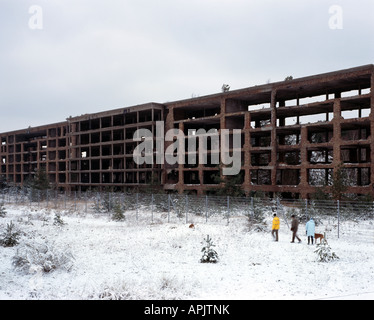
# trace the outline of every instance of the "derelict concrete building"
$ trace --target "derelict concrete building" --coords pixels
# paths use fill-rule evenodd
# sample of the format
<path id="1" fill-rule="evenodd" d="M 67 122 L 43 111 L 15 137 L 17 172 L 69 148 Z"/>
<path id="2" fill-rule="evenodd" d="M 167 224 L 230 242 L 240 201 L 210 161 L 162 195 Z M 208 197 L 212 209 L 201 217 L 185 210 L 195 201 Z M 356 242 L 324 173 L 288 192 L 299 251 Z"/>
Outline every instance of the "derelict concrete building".
<path id="1" fill-rule="evenodd" d="M 139 143 L 133 140 L 134 131 L 141 128 L 149 129 L 155 136 L 157 121 L 163 121 L 165 133 L 170 129 L 178 129 L 185 134 L 186 144 L 189 136 L 194 134 L 200 129 L 210 130 L 241 129 L 241 166 L 239 183 L 247 195 L 260 190 L 271 195 L 280 194 L 286 198 L 306 198 L 315 192 L 317 186 L 330 183 L 333 171 L 342 163 L 348 185 L 347 194 L 374 194 L 374 111 L 374 65 L 360 67 L 302 78 L 256 86 L 217 94 L 161 104 L 153 103 L 84 115 L 68 119 L 61 123 L 3 133 L 0 133 L 0 178 L 8 183 L 21 186 L 28 177 L 32 177 L 37 169 L 45 169 L 51 182 L 61 189 L 84 191 L 90 189 L 109 188 L 115 190 L 124 190 L 156 184 L 169 192 L 204 194 L 220 187 L 221 182 L 213 178 L 222 175 L 222 164 L 200 163 L 197 155 L 195 163 L 157 164 L 135 164 L 133 157 L 134 150 Z M 210 159 L 213 151 L 207 149 L 207 155 Z M 186 146 L 186 157 L 190 154 Z M 165 149 L 171 144 L 165 143 Z"/>

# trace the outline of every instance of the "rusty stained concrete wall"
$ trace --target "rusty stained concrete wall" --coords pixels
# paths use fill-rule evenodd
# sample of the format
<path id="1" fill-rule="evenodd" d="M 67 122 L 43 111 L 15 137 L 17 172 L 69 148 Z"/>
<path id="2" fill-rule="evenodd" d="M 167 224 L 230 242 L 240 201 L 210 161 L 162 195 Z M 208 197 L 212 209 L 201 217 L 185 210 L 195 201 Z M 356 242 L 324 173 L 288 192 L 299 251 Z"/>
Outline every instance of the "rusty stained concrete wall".
<path id="1" fill-rule="evenodd" d="M 242 173 L 244 177 L 242 187 L 247 194 L 257 191 L 273 194 L 280 193 L 287 197 L 297 197 L 306 198 L 315 192 L 315 185 L 311 184 L 313 170 L 319 170 L 329 174 L 343 161 L 342 152 L 363 153 L 362 159 L 345 159 L 344 167 L 358 175 L 356 183 L 349 186 L 347 193 L 366 194 L 373 194 L 374 170 L 372 162 L 374 149 L 372 136 L 374 120 L 373 107 L 373 65 L 356 68 L 310 77 L 249 88 L 230 92 L 169 103 L 166 105 L 169 110 L 165 129 L 176 127 L 182 130 L 202 126 L 207 129 L 214 128 L 218 125 L 220 129 L 241 129 L 244 135 Z M 212 183 L 205 183 L 204 178 L 211 172 L 215 174 L 222 166 L 214 168 L 200 164 L 192 169 L 180 164 L 165 171 L 165 190 L 202 194 L 220 186 Z M 311 156 L 322 152 L 333 159 L 329 162 L 312 163 Z M 305 123 L 305 118 L 316 114 L 323 115 L 324 119 L 314 123 Z M 198 182 L 186 185 L 185 179 L 189 172 L 194 175 L 198 172 Z M 220 113 L 201 117 L 201 110 L 216 110 L 218 105 Z M 357 118 L 344 119 L 341 113 L 351 111 L 357 112 Z M 312 135 L 324 135 L 326 131 L 326 142 L 311 141 Z M 295 135 L 296 144 L 288 145 L 284 143 L 285 137 Z M 284 158 L 293 158 L 298 157 L 289 163 L 284 163 Z M 173 171 L 173 177 L 168 184 L 168 174 Z M 294 123 L 287 123 L 288 118 L 296 118 Z M 317 97 L 315 101 L 305 99 L 310 97 Z M 356 139 L 355 130 L 361 133 Z M 194 109 L 197 116 L 192 118 Z M 342 139 L 342 132 L 347 134 Z M 299 122 L 303 117 L 304 123 Z"/>
<path id="2" fill-rule="evenodd" d="M 92 188 L 112 188 L 120 191 L 129 188 L 142 188 L 149 183 L 144 182 L 143 175 L 157 172 L 161 186 L 168 192 L 189 192 L 202 194 L 220 186 L 211 177 L 221 173 L 222 165 L 198 164 L 194 166 L 179 164 L 145 168 L 131 167 L 131 142 L 128 138 L 134 129 L 154 126 L 157 119 L 165 121 L 165 132 L 172 128 L 178 128 L 186 133 L 190 129 L 242 129 L 241 173 L 243 190 L 248 194 L 259 191 L 271 194 L 279 193 L 286 197 L 309 197 L 315 190 L 315 173 L 320 174 L 327 183 L 333 169 L 343 161 L 351 176 L 349 193 L 374 195 L 374 141 L 373 137 L 374 127 L 374 96 L 374 65 L 360 67 L 286 81 L 279 82 L 162 104 L 151 103 L 127 108 L 123 108 L 71 118 L 57 125 L 49 125 L 30 129 L 31 131 L 46 130 L 57 127 L 66 128 L 64 137 L 38 137 L 47 143 L 45 150 L 36 150 L 36 154 L 47 154 L 46 158 L 38 156 L 30 167 L 25 159 L 28 138 L 20 136 L 28 129 L 0 134 L 1 144 L 0 154 L 1 178 L 20 186 L 32 168 L 46 167 L 48 174 L 54 178 L 58 187 L 71 190 L 86 190 Z M 62 159 L 48 157 L 62 151 L 66 149 L 66 158 Z M 66 146 L 54 146 L 61 138 L 66 139 Z M 133 115 L 131 123 L 120 120 L 127 115 Z M 141 113 L 150 111 L 151 119 L 142 118 Z M 162 115 L 156 119 L 154 110 L 161 110 Z M 348 115 L 352 109 L 356 116 Z M 172 143 L 165 142 L 165 149 Z M 12 141 L 18 136 L 19 142 Z"/>

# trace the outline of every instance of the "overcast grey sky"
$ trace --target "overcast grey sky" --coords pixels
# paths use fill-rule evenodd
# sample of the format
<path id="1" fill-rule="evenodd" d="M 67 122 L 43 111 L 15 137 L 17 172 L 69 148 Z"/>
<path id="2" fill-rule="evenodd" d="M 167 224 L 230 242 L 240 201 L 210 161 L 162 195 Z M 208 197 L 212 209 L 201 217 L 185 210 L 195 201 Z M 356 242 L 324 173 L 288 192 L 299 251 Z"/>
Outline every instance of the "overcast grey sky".
<path id="1" fill-rule="evenodd" d="M 368 0 L 152 0 L 0 0 L 0 132 L 63 121 L 68 117 L 150 102 L 166 102 L 219 92 L 223 83 L 228 83 L 232 90 L 265 83 L 282 80 L 290 74 L 295 78 L 374 63 L 374 0 Z M 334 5 L 340 6 L 342 12 L 328 10 Z M 42 11 L 29 11 L 32 5 L 37 5 Z"/>

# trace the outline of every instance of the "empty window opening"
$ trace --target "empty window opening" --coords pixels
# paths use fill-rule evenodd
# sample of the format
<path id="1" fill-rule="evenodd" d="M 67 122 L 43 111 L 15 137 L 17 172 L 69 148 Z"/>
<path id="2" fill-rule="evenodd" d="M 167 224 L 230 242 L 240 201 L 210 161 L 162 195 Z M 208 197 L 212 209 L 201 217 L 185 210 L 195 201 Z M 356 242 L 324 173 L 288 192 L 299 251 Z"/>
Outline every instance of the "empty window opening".
<path id="1" fill-rule="evenodd" d="M 251 183 L 254 185 L 271 185 L 271 170 L 264 170 L 260 169 L 258 170 L 251 170 Z"/>
<path id="2" fill-rule="evenodd" d="M 95 184 L 99 184 L 100 182 L 100 174 L 98 173 L 92 173 L 91 178 L 91 183 Z"/>
<path id="3" fill-rule="evenodd" d="M 154 110 L 154 121 L 161 121 L 162 119 L 162 114 L 161 110 Z"/>
<path id="4" fill-rule="evenodd" d="M 185 171 L 184 174 L 184 183 L 187 184 L 200 184 L 199 173 L 198 171 Z"/>
<path id="5" fill-rule="evenodd" d="M 174 184 L 178 183 L 179 179 L 179 177 L 178 172 L 174 170 L 171 170 L 167 172 L 166 180 L 166 184 Z"/>
<path id="6" fill-rule="evenodd" d="M 254 147 L 269 147 L 271 144 L 271 138 L 270 133 L 268 134 L 260 135 L 256 135 L 252 134 L 251 137 L 251 145 Z"/>
<path id="7" fill-rule="evenodd" d="M 123 165 L 124 161 L 123 159 L 113 159 L 113 169 L 115 170 L 119 170 L 123 169 Z"/>
<path id="8" fill-rule="evenodd" d="M 331 169 L 309 169 L 308 172 L 308 177 L 309 185 L 314 186 L 320 186 L 331 185 L 332 179 L 332 174 L 333 170 Z"/>
<path id="9" fill-rule="evenodd" d="M 89 134 L 82 134 L 80 137 L 80 143 L 84 145 L 85 144 L 89 144 Z"/>
<path id="10" fill-rule="evenodd" d="M 90 121 L 84 121 L 80 122 L 80 130 L 81 132 L 90 130 Z"/>
<path id="11" fill-rule="evenodd" d="M 64 162 L 59 162 L 58 165 L 58 170 L 61 171 L 66 171 L 66 163 Z"/>
<path id="12" fill-rule="evenodd" d="M 112 126 L 111 123 L 111 117 L 104 117 L 106 118 L 102 118 L 101 121 L 101 127 L 104 128 L 110 127 Z"/>
<path id="13" fill-rule="evenodd" d="M 359 110 L 350 110 L 346 111 L 342 111 L 341 113 L 341 116 L 345 119 L 350 119 L 359 118 Z"/>
<path id="14" fill-rule="evenodd" d="M 86 171 L 84 170 L 89 170 L 89 161 L 85 160 L 86 161 L 81 161 L 81 166 L 80 170 Z"/>
<path id="15" fill-rule="evenodd" d="M 125 124 L 133 124 L 138 122 L 137 119 L 137 113 L 126 113 L 125 116 Z"/>
<path id="16" fill-rule="evenodd" d="M 271 127 L 271 120 L 269 119 L 264 119 L 260 120 L 257 120 L 251 121 L 251 127 L 254 128 Z"/>
<path id="17" fill-rule="evenodd" d="M 113 176 L 113 183 L 123 183 L 124 178 L 124 174 L 122 173 L 114 173 Z"/>
<path id="18" fill-rule="evenodd" d="M 251 165 L 254 166 L 268 166 L 271 161 L 271 154 L 269 153 L 252 153 L 251 156 Z"/>
<path id="19" fill-rule="evenodd" d="M 100 143 L 100 133 L 92 133 L 91 136 L 91 143 L 93 144 Z"/>
<path id="20" fill-rule="evenodd" d="M 245 121 L 244 120 L 244 116 L 240 116 L 236 117 L 227 117 L 226 120 L 226 129 L 231 129 L 229 130 L 236 129 L 244 129 L 244 125 Z"/>
<path id="21" fill-rule="evenodd" d="M 331 131 L 320 131 L 318 132 L 310 132 L 309 135 L 309 141 L 312 143 L 324 143 L 328 142 L 332 139 L 333 135 L 333 132 Z"/>
<path id="22" fill-rule="evenodd" d="M 135 169 L 137 168 L 137 164 L 133 161 L 133 158 L 127 158 L 126 161 L 126 169 Z"/>
<path id="23" fill-rule="evenodd" d="M 345 163 L 366 163 L 370 162 L 370 148 L 368 147 L 355 147 L 351 146 L 353 147 L 342 147 L 341 152 L 341 160 Z"/>
<path id="24" fill-rule="evenodd" d="M 112 150 L 110 149 L 112 149 L 110 145 L 106 146 L 102 146 L 102 154 L 100 155 L 104 156 L 108 156 L 112 155 Z"/>
<path id="25" fill-rule="evenodd" d="M 131 184 L 136 183 L 138 182 L 137 175 L 135 172 L 128 172 L 127 174 L 126 172 L 125 181 L 126 183 L 130 183 Z"/>
<path id="26" fill-rule="evenodd" d="M 48 156 L 49 160 L 53 161 L 56 160 L 56 152 L 54 151 L 50 152 L 49 151 Z"/>
<path id="27" fill-rule="evenodd" d="M 368 168 L 342 168 L 345 185 L 350 186 L 365 186 L 370 184 L 370 169 Z"/>
<path id="28" fill-rule="evenodd" d="M 249 105 L 248 107 L 248 111 L 261 110 L 266 109 L 270 109 L 271 107 L 271 103 L 264 103 L 260 104 L 254 105 Z"/>
<path id="29" fill-rule="evenodd" d="M 289 165 L 298 165 L 301 163 L 300 152 L 298 151 L 293 151 L 291 152 L 279 152 L 278 155 L 278 159 L 279 163 L 283 163 Z"/>
<path id="30" fill-rule="evenodd" d="M 331 121 L 333 117 L 333 113 L 320 113 L 322 114 L 318 114 L 302 116 L 299 118 L 300 124 L 307 124 L 318 123 L 322 122 Z"/>
<path id="31" fill-rule="evenodd" d="M 298 99 L 292 99 L 294 100 L 289 100 L 285 101 L 285 106 L 288 107 L 293 106 L 297 106 L 298 104 Z"/>
<path id="32" fill-rule="evenodd" d="M 111 165 L 111 160 L 107 159 L 103 159 L 102 162 L 102 170 L 108 170 L 112 168 Z"/>
<path id="33" fill-rule="evenodd" d="M 341 94 L 341 98 L 344 98 L 357 96 L 361 93 L 360 92 L 359 90 L 352 90 L 350 91 L 342 92 Z"/>
<path id="34" fill-rule="evenodd" d="M 218 171 L 204 171 L 203 174 L 203 183 L 206 184 L 219 184 L 220 182 L 220 172 Z"/>
<path id="35" fill-rule="evenodd" d="M 370 94 L 371 93 L 371 89 L 369 88 L 365 88 L 367 89 L 362 89 L 361 91 L 361 95 Z"/>
<path id="36" fill-rule="evenodd" d="M 107 132 L 102 132 L 102 142 L 110 142 L 112 139 L 112 132 L 110 131 L 105 131 Z"/>
<path id="37" fill-rule="evenodd" d="M 113 155 L 123 155 L 124 153 L 124 146 L 123 144 L 119 144 L 117 145 L 113 145 Z"/>
<path id="38" fill-rule="evenodd" d="M 332 163 L 333 159 L 333 150 L 329 150 L 325 149 L 326 150 L 322 150 L 308 151 L 308 155 L 309 161 L 311 164 L 315 164 L 319 163 L 328 164 Z"/>
<path id="39" fill-rule="evenodd" d="M 124 118 L 122 114 L 121 115 L 117 115 L 113 116 L 113 126 L 123 126 L 124 122 Z"/>
<path id="40" fill-rule="evenodd" d="M 283 170 L 277 170 L 277 174 L 276 181 L 277 185 L 298 185 L 300 182 L 300 170 L 298 169 L 285 169 Z"/>
<path id="41" fill-rule="evenodd" d="M 139 122 L 148 122 L 152 121 L 152 112 L 151 110 L 148 110 L 144 111 L 140 111 L 139 114 Z"/>
<path id="42" fill-rule="evenodd" d="M 112 175 L 109 173 L 103 173 L 102 176 L 102 183 L 103 183 L 107 184 L 112 183 Z"/>
<path id="43" fill-rule="evenodd" d="M 65 183 L 66 181 L 66 175 L 64 174 L 59 174 L 58 177 L 59 183 Z"/>
<path id="44" fill-rule="evenodd" d="M 278 144 L 281 145 L 289 145 L 287 146 L 298 145 L 299 143 L 301 138 L 300 134 L 294 134 L 284 135 L 280 134 L 277 136 Z"/>
<path id="45" fill-rule="evenodd" d="M 92 160 L 91 163 L 91 170 L 100 170 L 100 160 Z"/>
<path id="46" fill-rule="evenodd" d="M 321 95 L 317 96 L 303 98 L 299 99 L 299 105 L 311 104 L 312 103 L 321 102 L 326 101 L 326 94 Z"/>
<path id="47" fill-rule="evenodd" d="M 369 128 L 361 128 L 357 129 L 342 129 L 341 134 L 342 140 L 350 141 L 353 140 L 366 140 L 370 136 L 370 132 Z"/>
<path id="48" fill-rule="evenodd" d="M 115 130 L 117 131 L 113 131 L 113 140 L 116 141 L 124 140 L 124 134 L 123 130 Z"/>
<path id="49" fill-rule="evenodd" d="M 88 153 L 86 152 L 88 151 L 82 151 L 81 154 L 81 158 L 86 158 Z"/>

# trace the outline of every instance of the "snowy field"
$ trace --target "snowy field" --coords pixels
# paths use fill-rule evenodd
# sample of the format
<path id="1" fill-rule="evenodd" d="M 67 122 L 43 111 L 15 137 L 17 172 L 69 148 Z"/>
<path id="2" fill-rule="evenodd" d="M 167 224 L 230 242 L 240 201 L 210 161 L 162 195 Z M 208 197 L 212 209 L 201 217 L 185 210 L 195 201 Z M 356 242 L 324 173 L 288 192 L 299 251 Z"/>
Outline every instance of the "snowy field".
<path id="1" fill-rule="evenodd" d="M 54 226 L 55 210 L 35 209 L 7 206 L 5 218 L 0 218 L 0 235 L 4 232 L 8 223 L 13 222 L 22 234 L 17 247 L 0 247 L 0 299 L 156 299 L 194 299 L 217 300 L 264 299 L 374 299 L 374 234 L 372 229 L 365 239 L 347 236 L 329 238 L 329 244 L 340 259 L 329 263 L 316 262 L 315 246 L 308 246 L 304 234 L 304 224 L 300 225 L 299 235 L 304 241 L 300 244 L 290 244 L 291 234 L 281 220 L 280 242 L 274 242 L 270 236 L 271 214 L 267 219 L 268 232 L 248 232 L 248 223 L 245 217 L 232 218 L 228 225 L 226 220 L 196 222 L 195 228 L 191 228 L 182 220 L 171 223 L 141 219 L 150 212 L 139 212 L 139 220 L 127 218 L 124 222 L 114 222 L 105 214 L 82 214 L 60 211 L 65 226 Z M 220 260 L 217 264 L 199 264 L 207 233 L 212 238 Z M 44 256 L 44 267 L 36 262 L 22 265 L 18 259 L 18 268 L 13 265 L 14 258 L 22 252 L 28 252 L 30 262 L 33 255 Z M 46 271 L 51 264 L 48 260 L 48 255 L 58 260 L 61 265 L 54 270 Z M 360 223 L 354 223 L 349 226 L 350 234 L 362 229 Z"/>

